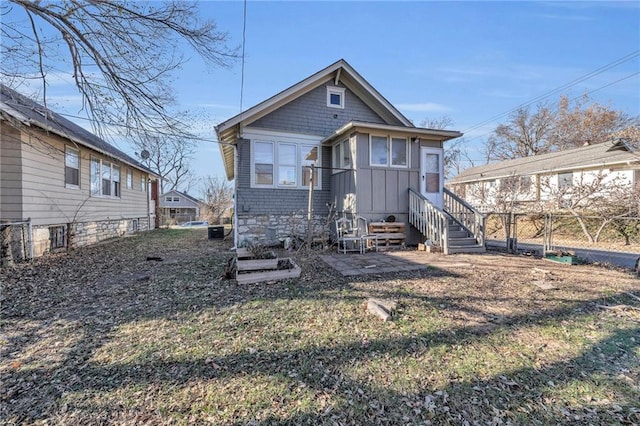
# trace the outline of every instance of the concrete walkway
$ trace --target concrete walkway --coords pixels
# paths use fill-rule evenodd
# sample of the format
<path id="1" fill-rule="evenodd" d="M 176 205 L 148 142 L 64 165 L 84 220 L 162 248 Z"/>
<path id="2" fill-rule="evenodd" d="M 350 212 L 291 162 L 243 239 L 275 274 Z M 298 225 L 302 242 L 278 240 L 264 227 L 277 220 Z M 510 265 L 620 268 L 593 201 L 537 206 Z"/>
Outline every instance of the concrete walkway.
<path id="1" fill-rule="evenodd" d="M 469 267 L 470 263 L 461 262 L 456 258 L 447 259 L 441 254 L 433 254 L 416 251 L 402 250 L 400 251 L 395 251 L 360 254 L 329 254 L 319 256 L 323 261 L 344 276 L 350 276 L 380 273 L 403 272 L 426 269 L 433 267 L 439 268 L 444 266 L 451 267 Z"/>

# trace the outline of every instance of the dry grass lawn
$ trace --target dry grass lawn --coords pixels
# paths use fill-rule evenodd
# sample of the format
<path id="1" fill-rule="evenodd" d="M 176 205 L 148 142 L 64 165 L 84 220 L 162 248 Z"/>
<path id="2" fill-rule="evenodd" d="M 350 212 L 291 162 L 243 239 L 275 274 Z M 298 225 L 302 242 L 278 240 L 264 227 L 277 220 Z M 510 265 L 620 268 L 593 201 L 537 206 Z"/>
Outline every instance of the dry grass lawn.
<path id="1" fill-rule="evenodd" d="M 344 278 L 325 265 L 314 253 L 295 255 L 303 271 L 300 279 L 242 286 L 221 277 L 230 254 L 228 242 L 207 241 L 206 230 L 160 230 L 42 259 L 0 272 L 1 293 L 0 388 L 0 424 L 162 424 L 269 425 L 300 424 L 355 425 L 372 424 L 640 424 L 640 280 L 625 272 L 589 266 L 567 266 L 530 258 L 492 254 L 455 257 L 473 266 L 433 268 L 417 272 Z M 362 303 L 372 296 L 395 299 L 400 306 L 393 320 L 384 323 L 366 313 Z M 546 278 L 557 290 L 542 290 L 534 285 L 534 267 L 550 271 Z M 161 256 L 163 261 L 146 261 L 147 256 Z"/>

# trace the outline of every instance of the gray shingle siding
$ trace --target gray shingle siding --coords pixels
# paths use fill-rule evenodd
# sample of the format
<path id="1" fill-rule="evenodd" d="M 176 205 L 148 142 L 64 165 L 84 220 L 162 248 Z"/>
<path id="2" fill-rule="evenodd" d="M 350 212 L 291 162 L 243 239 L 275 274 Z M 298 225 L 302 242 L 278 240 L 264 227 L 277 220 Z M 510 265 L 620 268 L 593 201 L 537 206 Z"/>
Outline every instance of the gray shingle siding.
<path id="1" fill-rule="evenodd" d="M 250 127 L 278 130 L 323 136 L 328 136 L 350 121 L 358 121 L 385 124 L 384 120 L 372 110 L 349 89 L 345 90 L 345 109 L 328 107 L 326 98 L 327 94 L 327 85 L 323 85 L 294 100 L 275 111 L 253 122 Z"/>
<path id="2" fill-rule="evenodd" d="M 287 215 L 302 210 L 306 212 L 308 205 L 308 190 L 300 189 L 256 188 L 251 188 L 250 140 L 243 140 L 238 145 L 238 155 L 239 159 L 237 179 L 238 215 L 248 214 L 253 215 L 267 214 L 280 215 Z M 330 202 L 331 171 L 324 169 L 322 173 L 322 190 L 314 190 L 314 214 L 326 215 L 327 211 L 326 203 Z M 330 147 L 322 147 L 322 167 L 330 167 L 331 151 Z"/>

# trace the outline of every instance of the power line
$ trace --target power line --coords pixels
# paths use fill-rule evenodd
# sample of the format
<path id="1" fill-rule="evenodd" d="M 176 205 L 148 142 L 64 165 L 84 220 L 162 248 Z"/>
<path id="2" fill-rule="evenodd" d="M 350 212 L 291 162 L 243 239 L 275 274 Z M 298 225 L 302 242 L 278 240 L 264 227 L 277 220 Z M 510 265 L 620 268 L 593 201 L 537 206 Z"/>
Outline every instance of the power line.
<path id="1" fill-rule="evenodd" d="M 582 96 L 591 94 L 610 86 L 611 86 L 620 82 L 628 79 L 640 74 L 640 71 L 639 71 L 606 84 L 590 91 L 586 92 L 581 95 L 569 99 L 569 101 L 572 101 L 582 97 Z M 465 140 L 465 143 L 476 139 L 481 138 L 493 132 L 493 130 L 473 137 Z M 499 116 L 498 118 L 511 112 L 516 110 L 522 106 L 519 106 L 506 113 Z M 487 124 L 490 122 L 496 120 L 487 121 L 483 122 L 483 124 Z M 480 126 L 475 126 L 472 128 L 477 128 Z"/>
<path id="2" fill-rule="evenodd" d="M 494 116 L 468 128 L 462 131 L 465 133 L 490 123 L 519 109 L 532 104 L 548 97 L 554 94 L 574 86 L 621 64 L 640 56 L 640 50 L 637 50 L 613 61 L 569 82 L 542 94 L 507 111 Z M 593 92 L 608 86 L 604 86 L 591 92 Z"/>

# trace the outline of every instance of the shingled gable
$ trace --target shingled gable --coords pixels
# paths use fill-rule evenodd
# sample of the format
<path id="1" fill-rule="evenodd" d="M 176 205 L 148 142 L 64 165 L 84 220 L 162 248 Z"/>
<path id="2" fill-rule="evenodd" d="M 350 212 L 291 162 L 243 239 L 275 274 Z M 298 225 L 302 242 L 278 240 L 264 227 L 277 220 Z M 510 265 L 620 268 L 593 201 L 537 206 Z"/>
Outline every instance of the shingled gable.
<path id="1" fill-rule="evenodd" d="M 157 174 L 117 148 L 78 125 L 38 103 L 0 83 L 0 110 L 4 119 L 11 118 L 28 127 L 37 127 L 94 150 L 100 153 L 119 160 L 133 167 L 143 171 L 157 178 Z"/>
<path id="2" fill-rule="evenodd" d="M 233 144 L 242 137 L 241 128 L 248 125 L 326 83 L 332 81 L 336 84 L 340 82 L 350 90 L 389 125 L 414 128 L 415 126 L 344 60 L 341 59 L 327 67 L 266 100 L 217 125 L 216 130 L 221 146 L 221 151 L 227 177 L 231 180 L 234 176 L 234 153 Z"/>
<path id="3" fill-rule="evenodd" d="M 497 179 L 512 176 L 521 176 L 545 173 L 556 173 L 566 171 L 594 168 L 602 168 L 633 163 L 640 164 L 640 157 L 631 151 L 627 143 L 618 140 L 611 142 L 607 142 L 555 152 L 503 161 L 486 165 L 474 167 L 465 170 L 448 182 L 450 184 L 457 184 Z"/>

